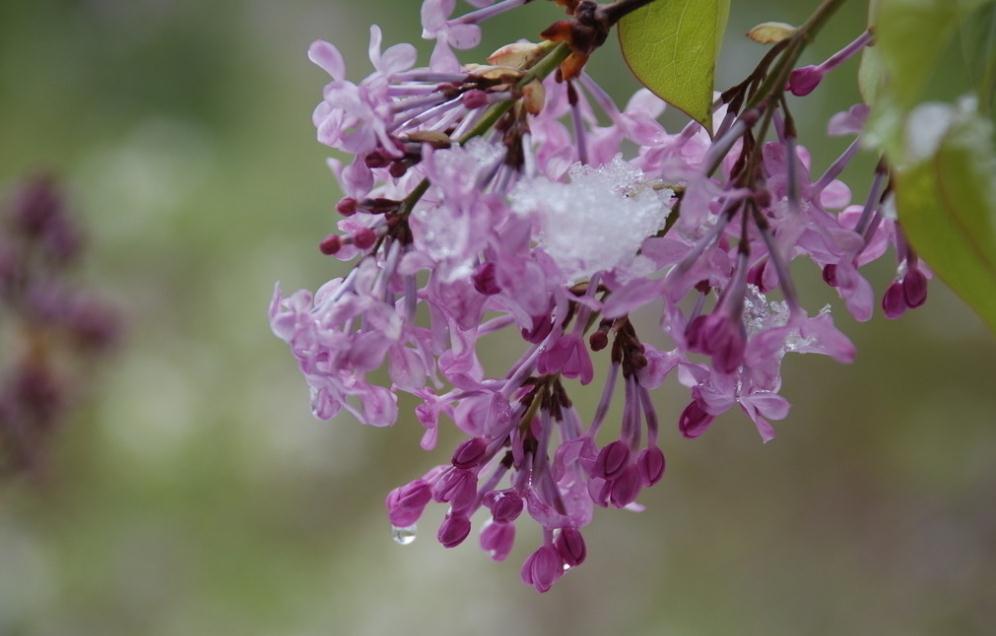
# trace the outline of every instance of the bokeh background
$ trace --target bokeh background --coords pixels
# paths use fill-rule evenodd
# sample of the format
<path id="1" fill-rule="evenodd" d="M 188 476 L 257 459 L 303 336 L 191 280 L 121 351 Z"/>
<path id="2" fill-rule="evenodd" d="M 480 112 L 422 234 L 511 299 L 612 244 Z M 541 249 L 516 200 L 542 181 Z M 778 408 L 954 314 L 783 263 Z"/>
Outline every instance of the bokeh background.
<path id="1" fill-rule="evenodd" d="M 390 43 L 419 37 L 417 0 L 267 0 L 5 0 L 0 3 L 0 184 L 44 168 L 63 176 L 90 237 L 86 278 L 114 298 L 129 323 L 124 347 L 92 372 L 97 388 L 56 439 L 45 475 L 0 484 L 0 635 L 44 635 L 593 634 L 996 634 L 996 339 L 941 283 L 932 283 L 928 305 L 898 320 L 856 325 L 810 267 L 797 271 L 808 307 L 832 303 L 839 323 L 861 349 L 850 368 L 807 356 L 787 361 L 785 390 L 795 407 L 772 444 L 762 445 L 745 417 L 732 412 L 697 441 L 682 440 L 673 425 L 686 399 L 674 386 L 657 395 L 670 467 L 663 483 L 641 496 L 647 512 L 601 511 L 587 533 L 589 560 L 542 597 L 519 582 L 518 565 L 539 539 L 524 523 L 510 561 L 493 565 L 471 540 L 446 552 L 433 539 L 440 509 L 429 508 L 418 541 L 406 548 L 392 543 L 381 500 L 387 491 L 447 457 L 418 450 L 419 425 L 407 414 L 392 431 L 364 428 L 345 417 L 327 424 L 311 419 L 305 386 L 283 344 L 270 335 L 265 314 L 273 283 L 314 288 L 342 269 L 314 248 L 334 222 L 335 187 L 309 119 L 326 77 L 304 57 L 309 41 L 322 36 L 342 48 L 354 80 L 367 73 L 367 24 L 380 23 Z M 724 87 L 748 72 L 763 51 L 740 35 L 760 20 L 802 21 L 814 1 L 735 1 L 718 82 Z M 827 117 L 857 101 L 853 62 L 827 80 L 796 113 L 819 168 L 826 165 L 847 142 L 822 136 Z M 511 39 L 534 35 L 559 15 L 548 3 L 538 2 L 490 24 L 481 55 Z M 861 31 L 866 3 L 850 2 L 805 56 L 817 62 Z M 611 40 L 590 68 L 622 100 L 635 88 Z M 863 156 L 849 175 L 860 199 L 874 159 Z M 878 290 L 887 284 L 893 266 L 887 258 L 870 270 Z"/>

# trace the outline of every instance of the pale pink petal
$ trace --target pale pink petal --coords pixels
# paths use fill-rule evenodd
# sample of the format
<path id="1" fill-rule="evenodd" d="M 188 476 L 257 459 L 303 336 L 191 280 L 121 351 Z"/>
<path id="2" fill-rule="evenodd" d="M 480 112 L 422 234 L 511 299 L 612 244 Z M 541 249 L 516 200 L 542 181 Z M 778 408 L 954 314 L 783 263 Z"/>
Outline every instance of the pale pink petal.
<path id="1" fill-rule="evenodd" d="M 308 55 L 309 59 L 328 73 L 334 80 L 345 80 L 346 70 L 344 59 L 341 54 L 335 46 L 323 40 L 319 40 L 312 43 L 309 48 Z"/>

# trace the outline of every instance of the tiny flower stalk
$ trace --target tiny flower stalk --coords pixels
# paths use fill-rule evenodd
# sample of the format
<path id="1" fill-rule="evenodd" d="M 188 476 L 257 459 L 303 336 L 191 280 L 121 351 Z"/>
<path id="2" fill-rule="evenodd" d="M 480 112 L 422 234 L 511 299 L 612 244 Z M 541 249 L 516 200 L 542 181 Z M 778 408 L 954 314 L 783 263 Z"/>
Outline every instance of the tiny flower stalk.
<path id="1" fill-rule="evenodd" d="M 423 516 L 433 515 L 437 541 L 447 549 L 466 543 L 480 511 L 479 546 L 495 562 L 508 559 L 517 540 L 526 544 L 521 580 L 541 593 L 590 559 L 584 534 L 598 508 L 635 508 L 654 502 L 647 489 L 663 481 L 668 418 L 687 440 L 705 435 L 723 412 L 739 407 L 767 443 L 790 408 L 781 394 L 783 358 L 790 353 L 826 355 L 845 364 L 854 360 L 854 346 L 835 326 L 829 307 L 809 314 L 790 277 L 793 259 L 813 262 L 858 321 L 870 318 L 876 295 L 860 269 L 895 245 L 899 268 L 881 303 L 889 318 L 924 303 L 929 270 L 907 243 L 891 212 L 889 169 L 881 163 L 864 205 L 850 206 L 850 191 L 841 180 L 860 146 L 855 142 L 817 178 L 789 108 L 790 77 L 801 53 L 843 0 L 824 0 L 810 19 L 774 43 L 751 73 L 716 99 L 716 135 L 695 121 L 670 132 L 658 121 L 665 103 L 645 89 L 619 105 L 583 67 L 621 17 L 649 2 L 626 0 L 602 5 L 586 0 L 560 0 L 567 15 L 543 32 L 544 42 L 505 44 L 480 64 L 461 64 L 454 51 L 475 47 L 489 18 L 519 9 L 526 1 L 475 2 L 476 9 L 455 17 L 455 1 L 425 0 L 422 5 L 423 36 L 436 42 L 428 66 L 416 67 L 415 48 L 403 43 L 383 50 L 379 28 L 371 29 L 372 75 L 349 82 L 341 55 L 330 43 L 314 43 L 308 55 L 331 78 L 313 115 L 319 142 L 353 158 L 328 162 L 343 191 L 336 230 L 318 243 L 321 252 L 352 263 L 351 271 L 313 291 L 284 294 L 277 285 L 268 313 L 274 334 L 286 342 L 308 386 L 313 414 L 324 420 L 346 413 L 371 427 L 410 421 L 400 412 L 401 396 L 414 397 L 423 450 L 435 451 L 441 427 L 453 427 L 460 438 L 453 447 L 437 451 L 442 462 L 386 496 L 385 506 L 397 542 L 410 543 Z M 858 134 L 868 111 L 857 107 L 832 118 L 829 134 Z M 661 404 L 656 390 L 674 377 L 689 396 L 676 405 Z M 486 355 L 498 343 L 514 348 L 515 363 L 498 369 Z M 820 67 L 824 73 L 871 41 L 866 33 Z M 600 396 L 593 410 L 576 406 L 575 397 L 596 390 Z M 6 280 L 4 253 L 0 248 L 0 280 Z"/>
<path id="2" fill-rule="evenodd" d="M 873 42 L 873 36 L 870 30 L 862 33 L 859 37 L 819 65 L 801 67 L 793 70 L 790 76 L 788 88 L 795 95 L 800 97 L 808 95 L 820 84 L 824 75 L 835 68 Z"/>

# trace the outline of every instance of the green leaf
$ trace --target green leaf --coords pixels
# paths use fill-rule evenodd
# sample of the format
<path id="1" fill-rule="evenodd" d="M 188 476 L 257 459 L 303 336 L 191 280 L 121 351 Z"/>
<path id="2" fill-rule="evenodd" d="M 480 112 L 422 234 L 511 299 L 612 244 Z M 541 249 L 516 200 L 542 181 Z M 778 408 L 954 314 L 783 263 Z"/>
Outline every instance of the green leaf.
<path id="1" fill-rule="evenodd" d="M 963 105 L 972 103 L 967 100 L 960 108 L 935 104 L 922 105 L 912 112 L 906 127 L 906 165 L 901 167 L 896 177 L 896 196 L 900 221 L 911 243 L 940 277 L 984 318 L 991 328 L 996 332 L 996 179 L 996 156 L 993 148 L 991 123 Z"/>
<path id="2" fill-rule="evenodd" d="M 866 51 L 858 77 L 863 97 L 872 107 L 872 114 L 864 136 L 867 145 L 885 150 L 890 160 L 896 161 L 901 154 L 901 137 L 905 119 L 910 110 L 924 98 L 923 94 L 930 78 L 938 69 L 938 64 L 952 38 L 959 33 L 962 23 L 981 8 L 994 4 L 996 0 L 874 0 L 870 8 L 870 23 L 875 29 L 875 47 Z"/>
<path id="3" fill-rule="evenodd" d="M 929 78 L 936 70 L 938 62 L 951 38 L 958 30 L 961 23 L 974 11 L 993 2 L 993 0 L 878 0 L 877 11 L 872 20 L 876 28 L 876 47 L 881 58 L 884 70 L 889 75 L 890 91 L 899 107 L 909 109 L 918 101 Z"/>
<path id="4" fill-rule="evenodd" d="M 874 105 L 877 101 L 883 79 L 883 66 L 879 51 L 876 47 L 868 47 L 863 52 L 858 74 L 858 80 L 859 90 L 863 101 L 869 105 Z"/>
<path id="5" fill-rule="evenodd" d="M 624 59 L 638 80 L 657 95 L 711 130 L 711 107 L 713 99 L 714 70 L 726 25 L 730 6 L 730 0 L 658 0 L 622 18 L 617 28 Z"/>
<path id="6" fill-rule="evenodd" d="M 859 90 L 864 102 L 870 106 L 875 104 L 884 76 L 883 66 L 879 50 L 876 46 L 870 46 L 863 49 L 858 75 Z M 875 31 L 879 4 L 879 0 L 869 0 L 868 28 Z"/>
<path id="7" fill-rule="evenodd" d="M 996 87 L 996 2 L 991 1 L 964 20 L 961 25 L 961 39 L 962 49 L 966 64 L 976 83 L 976 92 L 980 101 L 980 110 L 984 113 L 991 113 L 993 94 Z"/>

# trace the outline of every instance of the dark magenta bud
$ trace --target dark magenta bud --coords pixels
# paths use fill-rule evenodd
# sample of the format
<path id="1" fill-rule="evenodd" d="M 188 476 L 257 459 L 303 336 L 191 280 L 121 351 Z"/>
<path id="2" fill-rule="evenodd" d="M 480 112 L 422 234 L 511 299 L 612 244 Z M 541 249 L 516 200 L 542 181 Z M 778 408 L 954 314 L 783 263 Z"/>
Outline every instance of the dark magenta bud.
<path id="1" fill-rule="evenodd" d="M 793 70 L 789 78 L 788 89 L 796 96 L 802 97 L 808 95 L 820 84 L 823 76 L 823 72 L 819 67 L 810 65 Z"/>
<path id="2" fill-rule="evenodd" d="M 461 101 L 464 107 L 471 110 L 485 106 L 488 102 L 488 96 L 484 91 L 478 90 L 470 90 L 462 96 Z"/>
<path id="3" fill-rule="evenodd" d="M 607 507 L 611 493 L 612 482 L 601 478 L 596 477 L 588 481 L 588 489 L 589 495 L 594 503 L 603 507 Z"/>
<path id="4" fill-rule="evenodd" d="M 747 278 L 748 283 L 757 287 L 763 293 L 767 291 L 764 281 L 764 274 L 767 261 L 763 260 L 754 266 L 748 271 Z"/>
<path id="5" fill-rule="evenodd" d="M 494 263 L 490 262 L 485 262 L 478 266 L 472 277 L 473 283 L 476 290 L 483 295 L 494 295 L 501 292 L 501 287 L 498 285 L 496 277 L 496 267 Z"/>
<path id="6" fill-rule="evenodd" d="M 617 477 L 612 480 L 612 485 L 610 497 L 611 503 L 618 508 L 622 508 L 631 503 L 635 500 L 642 486 L 640 472 L 636 465 L 627 465 Z"/>
<path id="7" fill-rule="evenodd" d="M 700 316 L 691 321 L 686 329 L 686 339 L 690 350 L 712 356 L 713 368 L 723 373 L 734 373 L 743 362 L 746 345 L 746 334 L 742 321 L 738 318 L 733 318 L 724 312 L 716 311 L 711 314 Z"/>
<path id="8" fill-rule="evenodd" d="M 639 454 L 636 462 L 640 472 L 641 480 L 643 486 L 648 487 L 654 485 L 662 478 L 665 468 L 665 458 L 661 450 L 654 445 L 645 449 Z"/>
<path id="9" fill-rule="evenodd" d="M 370 248 L 376 243 L 377 235 L 371 228 L 362 228 L 355 233 L 352 238 L 352 242 L 358 249 L 365 250 Z"/>
<path id="10" fill-rule="evenodd" d="M 522 329 L 521 332 L 523 339 L 530 343 L 537 344 L 544 340 L 551 331 L 553 326 L 553 323 L 549 314 L 543 314 L 532 318 L 533 323 L 531 330 Z"/>
<path id="11" fill-rule="evenodd" d="M 454 510 L 463 510 L 469 508 L 473 503 L 476 497 L 477 478 L 472 472 L 463 469 L 453 468 L 443 474 L 435 483 L 432 490 L 433 497 L 436 501 L 449 503 Z"/>
<path id="12" fill-rule="evenodd" d="M 592 474 L 594 476 L 609 480 L 613 479 L 619 475 L 629 462 L 631 452 L 629 446 L 621 440 L 616 440 L 601 449 L 596 459 Z"/>
<path id="13" fill-rule="evenodd" d="M 390 161 L 390 159 L 380 152 L 375 150 L 367 155 L 364 160 L 367 167 L 372 169 L 386 167 Z"/>
<path id="14" fill-rule="evenodd" d="M 484 503 L 491 511 L 494 521 L 498 523 L 509 523 L 518 518 L 524 507 L 524 503 L 522 498 L 519 494 L 512 490 L 490 492 L 485 498 Z"/>
<path id="15" fill-rule="evenodd" d="M 428 483 L 420 479 L 390 491 L 385 501 L 390 522 L 396 527 L 406 527 L 415 523 L 421 515 L 432 496 L 431 489 Z"/>
<path id="16" fill-rule="evenodd" d="M 515 525 L 508 523 L 491 523 L 481 532 L 480 543 L 482 549 L 489 553 L 490 557 L 496 561 L 502 561 L 506 559 L 514 544 L 515 534 Z"/>
<path id="17" fill-rule="evenodd" d="M 460 444 L 453 453 L 452 459 L 452 463 L 456 468 L 465 469 L 476 467 L 484 459 L 487 448 L 487 443 L 483 438 L 475 437 Z"/>
<path id="18" fill-rule="evenodd" d="M 350 216 L 356 213 L 357 209 L 357 202 L 355 198 L 349 197 L 345 197 L 339 201 L 336 206 L 338 213 L 344 216 Z"/>
<path id="19" fill-rule="evenodd" d="M 903 294 L 906 305 L 910 308 L 916 308 L 922 305 L 926 301 L 927 295 L 927 279 L 924 273 L 919 269 L 915 267 L 907 271 L 902 281 Z"/>
<path id="20" fill-rule="evenodd" d="M 679 429 L 684 436 L 691 439 L 696 438 L 702 434 L 710 425 L 715 417 L 706 412 L 699 400 L 696 399 L 687 406 L 682 413 L 679 419 Z"/>
<path id="21" fill-rule="evenodd" d="M 408 165 L 403 161 L 395 161 L 390 164 L 389 173 L 392 177 L 396 178 L 400 178 L 406 174 L 408 169 Z"/>
<path id="22" fill-rule="evenodd" d="M 900 281 L 894 281 L 887 289 L 883 296 L 881 306 L 886 317 L 890 319 L 895 319 L 901 316 L 907 308 L 903 286 Z"/>
<path id="23" fill-rule="evenodd" d="M 823 279 L 830 287 L 837 287 L 838 284 L 837 279 L 837 264 L 828 264 L 823 267 L 822 274 Z"/>
<path id="24" fill-rule="evenodd" d="M 580 531 L 573 527 L 562 528 L 555 542 L 555 546 L 563 562 L 572 567 L 577 566 L 584 562 L 586 555 L 586 544 Z"/>
<path id="25" fill-rule="evenodd" d="M 597 352 L 605 349 L 608 345 L 608 336 L 606 332 L 602 330 L 598 330 L 591 334 L 589 338 L 589 345 L 592 351 Z"/>
<path id="26" fill-rule="evenodd" d="M 340 250 L 342 243 L 341 239 L 338 235 L 330 234 L 323 239 L 319 245 L 319 248 L 322 253 L 326 255 L 333 255 Z"/>
<path id="27" fill-rule="evenodd" d="M 462 543 L 470 533 L 471 525 L 469 518 L 460 514 L 449 514 L 444 519 L 437 533 L 437 540 L 446 548 L 452 548 Z"/>
<path id="28" fill-rule="evenodd" d="M 557 550 L 549 545 L 543 545 L 526 559 L 520 572 L 523 582 L 534 587 L 540 593 L 547 592 L 563 573 L 563 563 Z"/>

